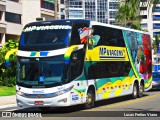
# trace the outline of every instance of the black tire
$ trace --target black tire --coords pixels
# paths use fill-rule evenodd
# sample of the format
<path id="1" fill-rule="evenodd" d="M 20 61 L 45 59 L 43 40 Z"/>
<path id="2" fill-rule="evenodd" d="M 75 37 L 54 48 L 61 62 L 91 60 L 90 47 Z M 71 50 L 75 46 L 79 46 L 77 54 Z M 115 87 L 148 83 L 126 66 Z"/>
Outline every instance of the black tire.
<path id="1" fill-rule="evenodd" d="M 139 88 L 138 92 L 138 96 L 140 99 L 143 95 L 144 90 L 144 86 L 141 82 Z"/>
<path id="2" fill-rule="evenodd" d="M 131 95 L 132 100 L 133 99 L 136 99 L 138 96 L 138 86 L 135 82 L 133 86 L 133 91 Z"/>
<path id="3" fill-rule="evenodd" d="M 85 109 L 89 109 L 94 107 L 95 100 L 95 96 L 91 90 L 90 89 L 87 93 L 86 101 L 85 105 Z"/>

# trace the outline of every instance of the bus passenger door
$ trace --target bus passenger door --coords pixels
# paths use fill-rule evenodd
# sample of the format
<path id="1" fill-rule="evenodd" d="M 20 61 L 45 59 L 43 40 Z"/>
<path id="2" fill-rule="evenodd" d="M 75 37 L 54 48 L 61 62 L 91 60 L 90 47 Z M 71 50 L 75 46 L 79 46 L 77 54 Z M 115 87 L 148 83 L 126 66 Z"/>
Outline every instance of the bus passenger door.
<path id="1" fill-rule="evenodd" d="M 71 95 L 71 103 L 74 104 L 80 103 L 83 102 L 83 97 L 81 92 L 77 90 L 81 90 L 84 89 L 82 85 L 80 83 L 80 79 L 79 79 L 82 74 L 84 61 L 84 51 L 85 50 L 82 49 L 72 52 L 70 60 L 69 71 L 70 80 L 75 82 L 73 82 L 74 84 L 74 90 L 72 94 Z"/>

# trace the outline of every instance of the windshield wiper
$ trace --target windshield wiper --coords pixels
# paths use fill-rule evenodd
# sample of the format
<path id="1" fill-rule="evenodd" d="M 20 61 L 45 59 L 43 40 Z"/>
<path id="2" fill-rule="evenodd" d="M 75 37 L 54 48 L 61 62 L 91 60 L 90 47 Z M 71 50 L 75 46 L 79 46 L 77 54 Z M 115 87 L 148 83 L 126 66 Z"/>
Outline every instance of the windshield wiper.
<path id="1" fill-rule="evenodd" d="M 61 82 L 51 81 L 52 83 L 50 84 L 57 84 L 61 86 L 63 83 Z M 44 84 L 48 84 L 44 82 L 38 82 L 38 84 L 43 85 Z"/>
<path id="2" fill-rule="evenodd" d="M 27 46 L 26 47 L 22 47 L 21 45 L 20 51 L 21 49 L 24 50 L 25 49 L 27 51 L 40 51 L 40 49 L 35 48 L 31 48 Z"/>
<path id="3" fill-rule="evenodd" d="M 63 84 L 63 82 L 57 82 L 61 87 Z"/>

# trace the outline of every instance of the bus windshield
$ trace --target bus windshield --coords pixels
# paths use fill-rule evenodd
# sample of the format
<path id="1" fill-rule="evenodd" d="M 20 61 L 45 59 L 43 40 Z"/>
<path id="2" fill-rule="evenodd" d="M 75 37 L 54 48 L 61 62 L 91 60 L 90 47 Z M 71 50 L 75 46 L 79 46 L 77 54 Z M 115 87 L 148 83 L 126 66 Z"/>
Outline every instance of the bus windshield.
<path id="1" fill-rule="evenodd" d="M 24 28 L 20 38 L 20 42 L 19 49 L 27 48 L 29 47 L 40 48 L 42 50 L 48 50 L 50 47 L 53 51 L 53 49 L 58 49 L 62 48 L 67 47 L 67 46 L 69 42 L 69 38 L 71 30 L 71 26 L 67 25 L 38 25 L 40 26 L 36 25 L 38 26 L 28 26 Z"/>
<path id="2" fill-rule="evenodd" d="M 18 82 L 27 85 L 44 85 L 53 84 L 62 83 L 63 74 L 64 70 L 64 64 L 63 57 L 62 55 L 60 56 L 51 57 L 45 58 L 19 58 L 18 61 L 18 73 L 20 77 L 18 78 Z"/>

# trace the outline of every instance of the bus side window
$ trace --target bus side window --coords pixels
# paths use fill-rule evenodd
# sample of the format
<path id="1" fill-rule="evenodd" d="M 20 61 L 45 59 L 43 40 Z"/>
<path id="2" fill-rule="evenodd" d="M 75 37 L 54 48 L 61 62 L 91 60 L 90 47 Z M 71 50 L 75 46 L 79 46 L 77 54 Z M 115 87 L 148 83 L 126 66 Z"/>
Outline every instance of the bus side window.
<path id="1" fill-rule="evenodd" d="M 107 78 L 118 77 L 127 76 L 129 74 L 131 67 L 130 63 L 127 61 L 105 61 L 101 62 L 98 62 L 93 65 L 91 65 L 88 69 L 88 79 L 92 79 Z"/>
<path id="2" fill-rule="evenodd" d="M 123 37 L 122 30 L 114 28 L 107 27 L 101 26 L 95 26 L 97 25 L 93 26 L 93 35 L 99 35 L 100 37 L 100 39 L 97 45 L 98 46 L 103 45 L 110 46 L 125 47 L 124 39 Z"/>

